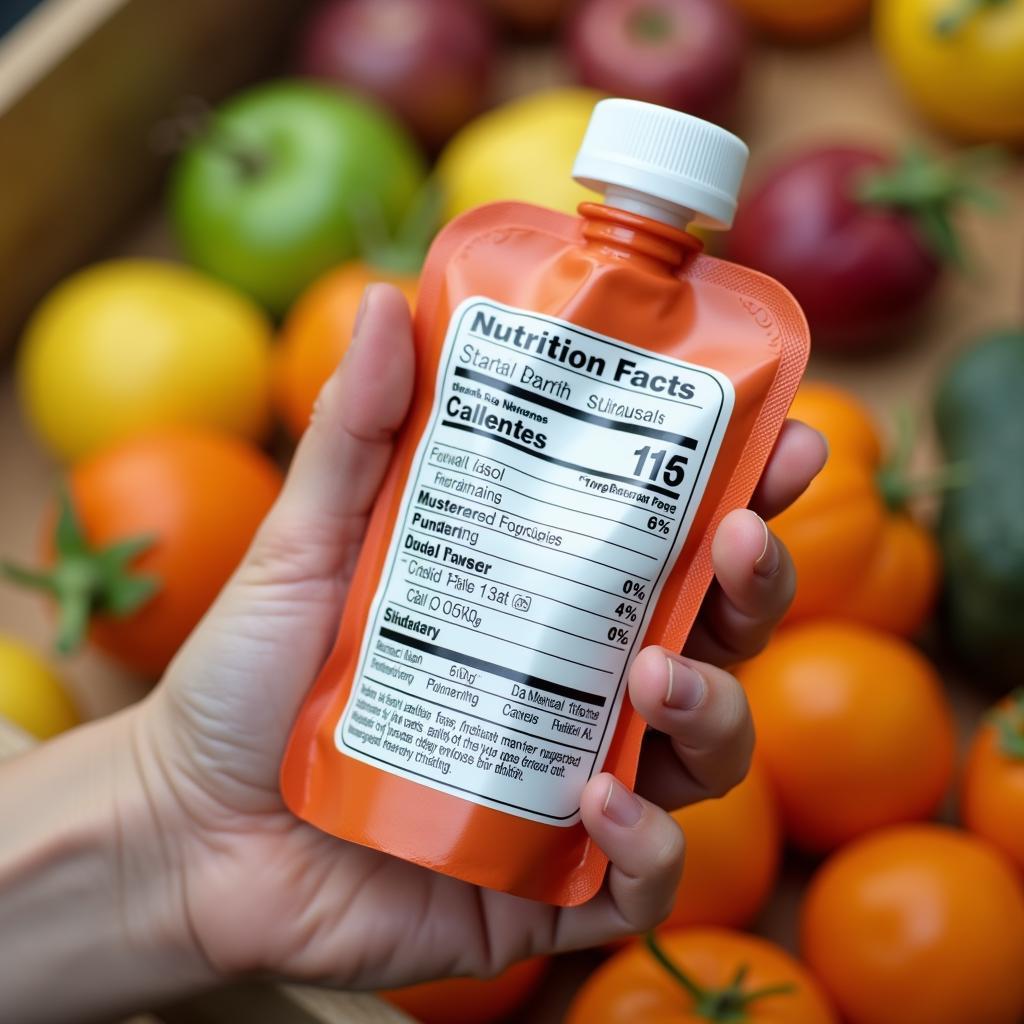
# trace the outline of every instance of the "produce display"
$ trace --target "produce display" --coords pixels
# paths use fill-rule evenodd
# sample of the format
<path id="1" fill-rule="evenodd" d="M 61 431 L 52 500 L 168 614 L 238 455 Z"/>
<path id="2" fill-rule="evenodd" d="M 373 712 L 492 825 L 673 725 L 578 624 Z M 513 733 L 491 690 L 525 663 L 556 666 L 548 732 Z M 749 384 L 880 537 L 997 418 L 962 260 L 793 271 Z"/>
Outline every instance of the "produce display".
<path id="1" fill-rule="evenodd" d="M 166 257 L 102 258 L 55 282 L 24 325 L 11 365 L 20 414 L 54 472 L 32 513 L 39 550 L 0 543 L 0 584 L 41 598 L 39 637 L 0 620 L 0 716 L 42 742 L 76 725 L 87 708 L 73 651 L 96 648 L 102 668 L 156 680 L 237 565 L 274 498 L 321 388 L 347 350 L 367 283 L 393 281 L 415 307 L 423 256 L 434 233 L 453 217 L 483 203 L 523 201 L 569 213 L 597 195 L 571 180 L 572 163 L 595 103 L 609 93 L 655 102 L 719 122 L 744 136 L 788 63 L 817 53 L 822 71 L 859 45 L 903 120 L 902 135 L 831 110 L 826 126 L 758 143 L 733 231 L 699 243 L 782 282 L 806 312 L 815 355 L 790 412 L 825 435 L 830 459 L 803 495 L 768 524 L 793 555 L 799 586 L 783 625 L 761 653 L 734 667 L 751 704 L 758 740 L 749 776 L 729 794 L 673 813 L 687 840 L 687 862 L 671 909 L 655 933 L 573 959 L 526 959 L 491 979 L 453 978 L 380 994 L 422 1024 L 707 1024 L 1020 1024 L 1024 1017 L 1024 292 L 1017 281 L 1010 313 L 989 308 L 988 280 L 1016 274 L 1024 238 L 1005 251 L 986 245 L 985 228 L 1019 207 L 1024 128 L 1024 0 L 317 0 L 282 41 L 278 72 L 203 110 L 170 160 L 160 207 L 174 242 Z M 954 305 L 971 306 L 956 352 L 936 374 L 925 357 Z M 776 944 L 792 914 L 799 907 L 799 942 Z M 766 332 L 763 309 L 746 310 Z"/>

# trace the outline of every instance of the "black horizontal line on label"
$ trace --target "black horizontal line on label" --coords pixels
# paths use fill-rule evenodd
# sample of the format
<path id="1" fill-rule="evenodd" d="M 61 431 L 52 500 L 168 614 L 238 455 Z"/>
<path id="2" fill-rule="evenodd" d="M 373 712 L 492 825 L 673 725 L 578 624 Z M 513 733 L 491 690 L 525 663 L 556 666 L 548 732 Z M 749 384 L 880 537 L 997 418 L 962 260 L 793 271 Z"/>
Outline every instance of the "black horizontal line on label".
<path id="1" fill-rule="evenodd" d="M 692 450 L 696 450 L 699 442 L 691 437 L 662 430 L 644 425 L 626 422 L 573 408 L 548 397 L 488 375 L 463 367 L 456 367 L 454 371 L 455 376 L 466 378 L 517 397 L 569 417 L 608 429 L 646 436 Z"/>
<path id="2" fill-rule="evenodd" d="M 382 626 L 378 631 L 380 636 L 469 667 L 474 668 L 553 694 L 602 708 L 606 703 L 605 697 L 501 666 L 494 663 L 452 650 L 412 636 L 406 635 Z"/>
<path id="3" fill-rule="evenodd" d="M 635 481 L 631 478 L 584 467 L 555 457 L 519 444 L 506 437 L 462 423 L 444 419 L 442 425 L 474 434 L 506 445 L 518 451 L 536 458 L 588 476 L 595 476 L 627 484 L 636 489 L 654 492 L 676 500 L 680 499 L 680 493 L 652 484 Z M 484 459 L 488 456 L 477 454 Z"/>

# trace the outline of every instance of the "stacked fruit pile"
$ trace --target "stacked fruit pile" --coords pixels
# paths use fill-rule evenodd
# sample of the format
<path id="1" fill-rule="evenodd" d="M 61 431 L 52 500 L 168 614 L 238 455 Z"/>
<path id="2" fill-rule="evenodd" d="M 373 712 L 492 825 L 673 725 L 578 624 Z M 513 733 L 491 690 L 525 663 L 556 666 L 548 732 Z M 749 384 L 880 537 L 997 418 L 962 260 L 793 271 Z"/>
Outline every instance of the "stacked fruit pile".
<path id="1" fill-rule="evenodd" d="M 841 381 L 849 360 L 869 360 L 927 330 L 926 314 L 944 277 L 971 269 L 957 230 L 962 207 L 998 208 L 1015 160 L 994 146 L 1024 142 L 1024 0 L 875 0 L 796 0 L 329 0 L 311 15 L 294 50 L 294 77 L 262 83 L 175 126 L 183 140 L 167 181 L 167 211 L 183 261 L 117 260 L 91 266 L 55 287 L 27 324 L 15 366 L 23 411 L 45 449 L 65 466 L 64 483 L 43 518 L 40 558 L 19 554 L 3 567 L 11 582 L 47 593 L 56 607 L 55 646 L 64 653 L 88 640 L 132 671 L 156 680 L 238 563 L 282 481 L 269 442 L 280 456 L 304 431 L 320 386 L 345 352 L 365 284 L 390 279 L 415 302 L 418 266 L 439 224 L 480 203 L 518 199 L 572 212 L 590 194 L 571 181 L 570 166 L 594 102 L 608 92 L 676 107 L 744 131 L 742 99 L 757 48 L 821 45 L 871 19 L 879 74 L 891 74 L 916 110 L 958 146 L 939 161 L 918 143 L 886 151 L 855 138 L 790 154 L 752 182 L 722 254 L 775 276 L 794 292 L 808 315 L 817 351 L 835 354 L 824 375 Z M 792 412 L 827 436 L 831 459 L 806 493 L 771 525 L 793 553 L 801 581 L 795 603 L 776 640 L 737 671 L 750 697 L 759 738 L 750 777 L 728 796 L 679 811 L 689 860 L 671 916 L 659 934 L 613 953 L 581 988 L 568 1020 L 848 1021 L 854 1024 L 1018 1024 L 1024 1014 L 1024 699 L 1011 691 L 1024 677 L 1024 328 L 1009 327 L 965 347 L 935 391 L 934 417 L 944 462 L 922 470 L 908 422 L 890 447 L 869 409 L 837 384 L 806 383 Z M 516 1012 L 547 969 L 532 960 L 490 982 L 448 981 L 387 995 L 427 1024 L 496 1021 Z M 41 740 L 75 724 L 76 712 L 53 672 L 22 644 L 0 639 L 0 712 Z M 799 961 L 745 930 L 754 924 L 785 876 L 814 875 L 801 899 Z M 971 751 L 959 771 L 949 690 L 927 649 L 993 693 L 994 711 L 971 726 Z M 556 26 L 560 85 L 497 104 L 501 41 L 548 62 Z M 957 791 L 956 828 L 927 823 Z"/>

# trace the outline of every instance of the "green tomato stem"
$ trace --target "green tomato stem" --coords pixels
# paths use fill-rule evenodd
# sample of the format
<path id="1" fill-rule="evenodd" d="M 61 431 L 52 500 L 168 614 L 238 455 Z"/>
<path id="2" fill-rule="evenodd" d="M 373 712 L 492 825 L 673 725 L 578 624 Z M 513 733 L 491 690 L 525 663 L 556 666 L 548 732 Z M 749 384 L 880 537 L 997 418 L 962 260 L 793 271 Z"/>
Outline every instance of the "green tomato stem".
<path id="1" fill-rule="evenodd" d="M 740 964 L 731 982 L 722 989 L 704 988 L 687 975 L 685 971 L 668 956 L 658 942 L 654 932 L 648 932 L 645 937 L 646 947 L 659 965 L 690 995 L 694 1002 L 693 1011 L 699 1016 L 716 1024 L 747 1024 L 750 1018 L 748 1011 L 752 1003 L 772 996 L 790 994 L 795 991 L 795 986 L 788 982 L 749 991 L 743 990 L 750 965 Z"/>
<path id="2" fill-rule="evenodd" d="M 64 655 L 76 651 L 84 639 L 93 612 L 103 612 L 120 618 L 130 615 L 150 599 L 159 589 L 159 581 L 155 576 L 134 573 L 129 566 L 136 557 L 155 543 L 156 537 L 144 536 L 129 538 L 101 548 L 91 546 L 85 536 L 66 488 L 59 496 L 59 512 L 54 539 L 57 559 L 51 570 L 34 570 L 8 563 L 0 563 L 0 572 L 15 583 L 50 594 L 58 603 L 57 650 Z"/>
<path id="3" fill-rule="evenodd" d="M 944 14 L 937 18 L 934 24 L 934 28 L 937 34 L 943 37 L 949 37 L 953 35 L 967 22 L 972 18 L 987 9 L 1004 6 L 1009 0 L 957 0 L 957 4 Z"/>
<path id="4" fill-rule="evenodd" d="M 1024 687 L 1014 690 L 1009 699 L 1009 707 L 998 709 L 992 714 L 991 720 L 997 731 L 998 745 L 1001 752 L 1011 759 L 1024 761 Z"/>

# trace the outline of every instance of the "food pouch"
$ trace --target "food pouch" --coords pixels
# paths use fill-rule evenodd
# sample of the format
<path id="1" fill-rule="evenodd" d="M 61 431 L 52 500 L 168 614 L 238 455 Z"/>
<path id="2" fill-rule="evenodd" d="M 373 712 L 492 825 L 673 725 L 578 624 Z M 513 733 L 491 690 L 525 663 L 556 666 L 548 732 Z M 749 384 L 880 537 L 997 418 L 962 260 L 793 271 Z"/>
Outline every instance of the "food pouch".
<path id="1" fill-rule="evenodd" d="M 284 799 L 295 814 L 327 832 L 472 883 L 564 906 L 587 901 L 601 886 L 607 861 L 580 824 L 579 798 L 586 781 L 604 769 L 631 787 L 645 727 L 625 692 L 630 661 L 645 644 L 680 651 L 712 577 L 711 539 L 724 514 L 748 504 L 797 388 L 809 351 L 807 324 L 793 298 L 770 278 L 708 256 L 686 225 L 729 226 L 748 150 L 736 136 L 691 116 L 634 101 L 611 99 L 597 104 L 573 171 L 578 181 L 604 194 L 604 203 L 583 203 L 577 217 L 518 203 L 491 204 L 458 217 L 439 234 L 424 265 L 415 319 L 416 383 L 413 401 L 370 522 L 334 647 L 296 722 L 281 771 Z"/>

